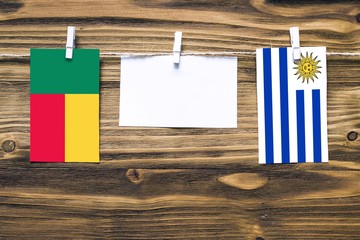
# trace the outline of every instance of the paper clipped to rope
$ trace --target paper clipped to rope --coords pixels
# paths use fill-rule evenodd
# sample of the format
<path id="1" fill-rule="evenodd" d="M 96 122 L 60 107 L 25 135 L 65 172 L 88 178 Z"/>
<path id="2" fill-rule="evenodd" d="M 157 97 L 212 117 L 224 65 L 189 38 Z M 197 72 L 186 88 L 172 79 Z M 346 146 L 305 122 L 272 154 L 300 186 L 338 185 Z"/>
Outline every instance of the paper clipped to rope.
<path id="1" fill-rule="evenodd" d="M 326 47 L 300 47 L 301 55 L 299 62 L 293 62 L 293 48 L 273 48 L 257 49 L 256 53 L 257 75 L 258 124 L 259 150 L 259 164 L 287 163 L 322 162 L 328 162 L 327 117 L 327 78 Z"/>
<path id="2" fill-rule="evenodd" d="M 98 49 L 73 49 L 72 59 L 65 59 L 66 49 L 30 49 L 30 162 L 99 162 L 99 75 L 100 62 Z"/>
<path id="3" fill-rule="evenodd" d="M 155 56 L 151 57 L 121 57 L 121 64 L 120 110 L 119 126 L 127 126 L 197 128 L 237 128 L 237 57 L 229 57 L 181 56 L 181 64 L 174 64 L 172 60 L 174 56 Z"/>

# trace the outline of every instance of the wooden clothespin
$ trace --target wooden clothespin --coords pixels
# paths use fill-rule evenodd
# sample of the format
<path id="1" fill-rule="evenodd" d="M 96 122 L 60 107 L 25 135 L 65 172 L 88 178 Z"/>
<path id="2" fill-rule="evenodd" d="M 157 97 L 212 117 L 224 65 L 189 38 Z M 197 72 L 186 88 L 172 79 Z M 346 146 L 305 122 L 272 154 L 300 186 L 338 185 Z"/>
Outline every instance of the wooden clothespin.
<path id="1" fill-rule="evenodd" d="M 180 62 L 181 49 L 182 39 L 182 32 L 175 32 L 174 46 L 173 49 L 173 61 L 175 64 L 179 64 Z"/>
<path id="2" fill-rule="evenodd" d="M 68 26 L 67 35 L 66 52 L 66 59 L 72 59 L 73 54 L 73 50 L 75 47 L 75 27 L 71 26 Z"/>
<path id="3" fill-rule="evenodd" d="M 292 27 L 291 29 L 290 27 L 290 32 L 291 44 L 293 52 L 293 61 L 295 62 L 300 60 L 301 59 L 300 42 L 299 31 L 299 27 Z"/>

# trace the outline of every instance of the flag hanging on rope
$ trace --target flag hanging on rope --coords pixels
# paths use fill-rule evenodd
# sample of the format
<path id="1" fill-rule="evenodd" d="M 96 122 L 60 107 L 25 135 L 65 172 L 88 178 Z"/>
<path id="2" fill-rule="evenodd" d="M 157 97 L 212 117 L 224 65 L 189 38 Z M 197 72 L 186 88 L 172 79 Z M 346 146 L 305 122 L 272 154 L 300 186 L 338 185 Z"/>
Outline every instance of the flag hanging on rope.
<path id="1" fill-rule="evenodd" d="M 30 49 L 30 162 L 99 162 L 99 79 L 100 61 L 98 49 L 73 49 L 73 59 L 65 59 L 65 49 Z"/>
<path id="2" fill-rule="evenodd" d="M 327 117 L 327 82 L 326 47 L 303 47 L 301 50 L 301 60 L 295 63 L 292 58 L 292 48 L 272 48 L 256 49 L 258 117 L 259 157 L 259 164 L 290 163 L 319 162 L 328 162 Z"/>

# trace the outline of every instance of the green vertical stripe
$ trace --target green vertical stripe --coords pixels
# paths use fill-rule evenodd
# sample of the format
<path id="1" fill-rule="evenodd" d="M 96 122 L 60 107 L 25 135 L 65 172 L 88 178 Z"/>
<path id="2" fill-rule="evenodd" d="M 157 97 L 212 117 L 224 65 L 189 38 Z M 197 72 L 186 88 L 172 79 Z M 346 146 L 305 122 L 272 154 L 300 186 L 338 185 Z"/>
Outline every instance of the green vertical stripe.
<path id="1" fill-rule="evenodd" d="M 66 94 L 72 93 L 77 94 L 86 93 L 90 94 L 95 93 L 99 93 L 100 56 L 99 49 L 73 49 L 73 59 L 65 59 L 65 49 L 30 49 L 30 93 L 34 93 L 41 94 L 45 93 L 50 94 Z"/>

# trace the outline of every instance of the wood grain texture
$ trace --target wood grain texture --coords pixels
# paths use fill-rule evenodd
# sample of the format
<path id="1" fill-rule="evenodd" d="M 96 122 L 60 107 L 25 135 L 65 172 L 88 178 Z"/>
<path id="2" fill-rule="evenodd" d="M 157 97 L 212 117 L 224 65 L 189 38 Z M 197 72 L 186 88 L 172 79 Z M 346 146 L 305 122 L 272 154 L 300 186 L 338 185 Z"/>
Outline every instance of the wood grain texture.
<path id="1" fill-rule="evenodd" d="M 100 164 L 29 164 L 29 58 L 0 57 L 0 64 L 0 214 L 0 239 L 258 239 L 360 239 L 360 137 L 348 139 L 348 133 L 360 133 L 360 83 L 359 78 L 360 56 L 328 55 L 328 100 L 329 164 L 302 164 L 263 166 L 257 164 L 258 147 L 255 72 L 255 55 L 240 55 L 238 62 L 238 129 L 210 129 L 130 128 L 118 127 L 120 59 L 116 57 L 101 58 Z M 0 0 L 0 54 L 27 54 L 32 47 L 56 48 L 65 46 L 67 25 L 77 25 L 77 48 L 100 48 L 101 52 L 172 52 L 173 31 L 183 31 L 183 51 L 209 52 L 216 51 L 254 51 L 259 47 L 289 46 L 289 26 L 300 26 L 302 46 L 327 46 L 329 52 L 360 53 L 359 1 L 313 1 L 217 0 L 213 1 L 197 0 L 109 0 L 105 1 L 77 0 L 48 1 L 42 0 Z"/>

